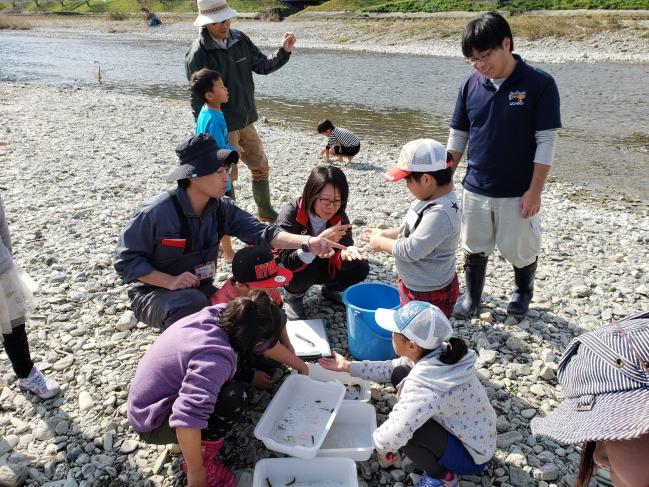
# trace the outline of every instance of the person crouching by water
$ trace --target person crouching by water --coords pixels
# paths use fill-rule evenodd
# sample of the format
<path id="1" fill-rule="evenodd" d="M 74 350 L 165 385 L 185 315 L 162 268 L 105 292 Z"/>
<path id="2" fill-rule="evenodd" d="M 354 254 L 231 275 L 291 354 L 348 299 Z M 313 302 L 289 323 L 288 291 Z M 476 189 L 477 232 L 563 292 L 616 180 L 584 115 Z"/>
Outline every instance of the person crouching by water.
<path id="1" fill-rule="evenodd" d="M 468 351 L 464 342 L 459 338 L 452 337 L 451 324 L 441 310 L 432 304 L 420 301 L 412 301 L 396 310 L 377 309 L 375 319 L 379 326 L 392 332 L 393 347 L 399 358 L 395 360 L 352 362 L 334 352 L 334 357 L 320 359 L 320 364 L 329 370 L 349 372 L 353 376 L 377 382 L 391 382 L 398 392 L 398 400 L 388 418 L 373 434 L 374 446 L 382 463 L 388 466 L 397 460 L 396 452 L 402 450 L 424 474 L 416 487 L 450 487 L 458 485 L 458 474 L 479 474 L 496 451 L 496 415 L 474 370 L 476 355 L 474 351 Z"/>
<path id="2" fill-rule="evenodd" d="M 303 189 L 302 196 L 284 206 L 275 224 L 290 233 L 306 236 L 306 243 L 317 237 L 342 244 L 347 249 L 333 250 L 327 255 L 317 256 L 305 248 L 281 251 L 278 257 L 280 263 L 293 272 L 293 279 L 284 288 L 284 306 L 289 319 L 305 318 L 303 298 L 309 288 L 315 284 L 322 284 L 322 294 L 327 299 L 342 302 L 342 292 L 348 287 L 364 280 L 369 272 L 369 264 L 354 245 L 349 219 L 345 212 L 349 193 L 348 183 L 344 173 L 339 167 L 319 165 L 312 170 Z"/>
<path id="3" fill-rule="evenodd" d="M 649 368 L 649 312 L 644 312 L 577 337 L 569 344 L 559 364 L 558 379 L 566 399 L 548 417 L 532 419 L 531 429 L 534 436 L 547 436 L 562 444 L 582 444 L 581 458 L 576 487 L 588 487 L 596 465 L 609 469 L 614 487 L 649 487 Z"/>
<path id="4" fill-rule="evenodd" d="M 145 22 L 146 22 L 149 27 L 155 27 L 161 25 L 162 23 L 156 15 L 152 12 L 146 8 L 141 8 L 141 12 L 143 12 Z"/>
<path id="5" fill-rule="evenodd" d="M 128 396 L 128 421 L 144 442 L 155 444 L 179 443 L 184 457 L 183 468 L 186 472 L 188 487 L 209 486 L 235 487 L 236 481 L 233 472 L 215 458 L 224 444 L 224 437 L 233 429 L 247 407 L 250 393 L 249 384 L 232 380 L 237 368 L 237 363 L 249 361 L 278 342 L 286 321 L 284 314 L 264 292 L 257 291 L 246 297 L 235 298 L 226 305 L 210 306 L 175 323 L 156 339 L 154 343 L 139 362 Z"/>

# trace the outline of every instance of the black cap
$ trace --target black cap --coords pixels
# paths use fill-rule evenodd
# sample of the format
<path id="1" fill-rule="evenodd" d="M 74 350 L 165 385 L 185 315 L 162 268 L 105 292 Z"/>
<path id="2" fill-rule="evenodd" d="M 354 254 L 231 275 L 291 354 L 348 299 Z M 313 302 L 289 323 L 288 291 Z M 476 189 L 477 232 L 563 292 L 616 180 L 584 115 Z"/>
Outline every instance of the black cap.
<path id="1" fill-rule="evenodd" d="M 293 278 L 293 273 L 288 269 L 278 266 L 274 258 L 271 248 L 265 244 L 261 246 L 249 246 L 241 249 L 235 253 L 232 264 L 232 270 L 234 281 L 254 287 L 264 288 L 281 287 L 287 284 Z"/>
<path id="2" fill-rule="evenodd" d="M 222 166 L 226 167 L 230 165 L 238 162 L 239 156 L 237 152 L 227 149 L 219 149 L 213 137 L 208 134 L 191 135 L 177 146 L 175 150 L 178 160 L 179 166 L 167 176 L 167 181 L 171 182 L 183 179 L 200 177 L 209 175 L 215 172 Z"/>

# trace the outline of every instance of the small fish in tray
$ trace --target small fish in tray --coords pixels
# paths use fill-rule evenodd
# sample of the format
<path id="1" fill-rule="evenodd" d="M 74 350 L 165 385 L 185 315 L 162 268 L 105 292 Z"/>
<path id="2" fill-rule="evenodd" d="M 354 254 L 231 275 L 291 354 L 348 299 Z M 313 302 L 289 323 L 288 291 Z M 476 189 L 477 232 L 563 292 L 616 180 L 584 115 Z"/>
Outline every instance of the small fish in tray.
<path id="1" fill-rule="evenodd" d="M 344 384 L 346 388 L 345 397 L 344 395 L 344 400 L 357 400 L 360 398 L 361 386 L 358 384 Z"/>

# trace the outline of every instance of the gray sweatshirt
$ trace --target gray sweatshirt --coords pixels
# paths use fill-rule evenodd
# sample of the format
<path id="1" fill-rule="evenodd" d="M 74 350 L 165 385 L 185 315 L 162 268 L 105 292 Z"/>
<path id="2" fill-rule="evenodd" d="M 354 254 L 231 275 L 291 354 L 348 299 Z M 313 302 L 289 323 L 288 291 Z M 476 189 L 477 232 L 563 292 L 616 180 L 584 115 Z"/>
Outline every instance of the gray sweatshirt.
<path id="1" fill-rule="evenodd" d="M 400 233 L 392 249 L 398 274 L 407 288 L 416 291 L 433 291 L 443 288 L 452 282 L 455 274 L 456 260 L 455 253 L 458 246 L 460 235 L 461 211 L 455 192 L 451 191 L 446 195 L 431 201 L 416 200 L 412 203 L 401 227 Z M 412 230 L 422 210 L 424 210 L 418 225 Z"/>
<path id="2" fill-rule="evenodd" d="M 412 367 L 411 373 L 398 385 L 398 401 L 390 413 L 388 418 L 373 434 L 374 446 L 379 453 L 395 452 L 407 444 L 417 430 L 432 418 L 461 441 L 477 465 L 490 461 L 496 449 L 496 416 L 485 391 L 474 371 L 476 352 L 470 351 L 458 363 L 451 365 L 444 364 L 438 360 L 439 352 L 433 352 L 420 360 L 415 364 L 406 357 L 385 361 L 374 361 L 352 362 L 350 375 L 377 382 L 389 382 L 392 372 L 396 366 L 405 365 Z"/>
<path id="3" fill-rule="evenodd" d="M 0 195 L 0 274 L 7 272 L 13 265 L 11 239 L 5 213 L 3 202 Z"/>

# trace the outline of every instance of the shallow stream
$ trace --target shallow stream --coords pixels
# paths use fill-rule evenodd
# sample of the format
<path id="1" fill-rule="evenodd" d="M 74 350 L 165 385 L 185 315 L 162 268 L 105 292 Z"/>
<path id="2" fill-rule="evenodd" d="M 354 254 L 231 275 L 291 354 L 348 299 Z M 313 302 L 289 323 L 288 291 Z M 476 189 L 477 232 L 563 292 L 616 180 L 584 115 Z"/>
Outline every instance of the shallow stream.
<path id="1" fill-rule="evenodd" d="M 471 70 L 461 59 L 310 50 L 297 50 L 287 65 L 271 75 L 255 77 L 259 113 L 272 121 L 284 121 L 295 127 L 314 131 L 318 119 L 327 118 L 358 133 L 367 141 L 401 145 L 408 140 L 424 136 L 446 141 L 448 120 L 452 111 L 460 82 Z M 649 65 L 617 64 L 608 63 L 538 65 L 556 78 L 561 94 L 563 126 L 554 176 L 563 181 L 606 192 L 607 188 L 647 202 L 649 182 L 649 99 L 646 88 L 649 77 Z M 0 80 L 42 84 L 91 86 L 99 85 L 98 74 L 101 69 L 101 85 L 104 89 L 175 98 L 187 98 L 183 61 L 187 45 L 172 41 L 144 40 L 117 35 L 75 36 L 69 38 L 36 36 L 25 33 L 0 33 Z"/>

